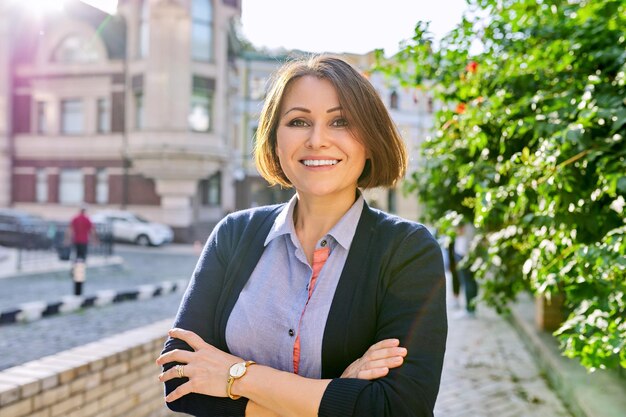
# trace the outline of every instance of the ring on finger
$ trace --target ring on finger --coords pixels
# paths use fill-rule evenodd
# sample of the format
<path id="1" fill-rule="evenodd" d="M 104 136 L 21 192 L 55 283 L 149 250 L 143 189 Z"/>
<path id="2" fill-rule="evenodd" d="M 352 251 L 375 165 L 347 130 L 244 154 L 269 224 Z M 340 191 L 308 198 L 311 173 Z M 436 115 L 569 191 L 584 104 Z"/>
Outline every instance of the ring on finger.
<path id="1" fill-rule="evenodd" d="M 179 378 L 183 378 L 185 377 L 184 370 L 184 365 L 176 365 L 176 370 Z"/>

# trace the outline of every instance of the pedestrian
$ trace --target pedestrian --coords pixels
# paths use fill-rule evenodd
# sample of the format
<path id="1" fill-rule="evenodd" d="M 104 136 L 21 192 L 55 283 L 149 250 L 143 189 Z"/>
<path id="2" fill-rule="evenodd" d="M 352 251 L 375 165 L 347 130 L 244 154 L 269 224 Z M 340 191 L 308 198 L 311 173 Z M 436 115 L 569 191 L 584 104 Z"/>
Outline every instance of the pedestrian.
<path id="1" fill-rule="evenodd" d="M 458 255 L 455 251 L 455 240 L 453 237 L 448 244 L 446 249 L 447 251 L 448 269 L 450 272 L 452 280 L 452 307 L 456 310 L 460 308 L 460 295 L 461 285 L 457 263 L 458 259 Z"/>
<path id="2" fill-rule="evenodd" d="M 78 296 L 82 295 L 83 284 L 86 278 L 86 262 L 90 237 L 94 242 L 98 242 L 98 238 L 93 224 L 86 213 L 86 206 L 82 205 L 78 213 L 71 219 L 66 237 L 66 241 L 70 240 L 75 252 L 74 261 L 71 272 L 74 284 L 74 294 Z"/>
<path id="3" fill-rule="evenodd" d="M 457 227 L 456 236 L 454 240 L 455 264 L 465 296 L 465 311 L 459 317 L 475 317 L 475 303 L 478 292 L 478 286 L 473 273 L 468 263 L 467 259 L 470 253 L 471 244 L 475 234 L 475 229 L 471 223 L 464 222 Z"/>
<path id="4" fill-rule="evenodd" d="M 440 246 L 424 226 L 368 207 L 360 189 L 392 186 L 405 174 L 407 155 L 402 139 L 377 93 L 367 79 L 342 60 L 322 55 L 288 62 L 277 73 L 261 114 L 254 156 L 260 173 L 272 184 L 295 188 L 296 194 L 288 203 L 250 209 L 228 215 L 216 226 L 205 245 L 158 363 L 164 367 L 159 379 L 165 383 L 167 405 L 173 410 L 199 416 L 432 416 L 440 382 L 447 330 L 444 268 Z"/>

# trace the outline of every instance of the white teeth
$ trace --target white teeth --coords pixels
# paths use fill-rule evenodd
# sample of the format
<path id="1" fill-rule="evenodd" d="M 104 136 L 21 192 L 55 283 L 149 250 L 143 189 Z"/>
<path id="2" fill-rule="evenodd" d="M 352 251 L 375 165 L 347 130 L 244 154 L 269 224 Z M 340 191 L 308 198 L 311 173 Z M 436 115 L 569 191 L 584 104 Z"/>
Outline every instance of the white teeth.
<path id="1" fill-rule="evenodd" d="M 302 160 L 303 164 L 307 166 L 325 166 L 334 165 L 338 163 L 340 161 L 336 160 Z"/>

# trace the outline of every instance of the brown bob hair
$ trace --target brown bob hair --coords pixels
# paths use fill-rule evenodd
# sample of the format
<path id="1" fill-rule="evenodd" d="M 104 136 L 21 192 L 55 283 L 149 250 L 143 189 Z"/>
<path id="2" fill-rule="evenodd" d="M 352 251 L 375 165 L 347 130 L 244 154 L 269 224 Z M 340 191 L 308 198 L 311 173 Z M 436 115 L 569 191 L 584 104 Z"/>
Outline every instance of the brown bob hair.
<path id="1" fill-rule="evenodd" d="M 392 186 L 405 175 L 407 162 L 407 152 L 402 138 L 378 94 L 369 81 L 345 61 L 329 56 L 317 55 L 312 57 L 299 59 L 288 62 L 281 67 L 274 76 L 272 85 L 264 103 L 256 135 L 254 156 L 257 168 L 263 177 L 272 185 L 278 184 L 291 189 L 292 184 L 283 172 L 276 152 L 277 134 L 283 97 L 292 82 L 300 77 L 311 76 L 330 81 L 336 89 L 344 117 L 348 120 L 348 125 L 352 134 L 362 142 L 366 149 L 368 157 L 365 167 L 358 181 L 358 186 L 362 188 L 387 187 Z"/>

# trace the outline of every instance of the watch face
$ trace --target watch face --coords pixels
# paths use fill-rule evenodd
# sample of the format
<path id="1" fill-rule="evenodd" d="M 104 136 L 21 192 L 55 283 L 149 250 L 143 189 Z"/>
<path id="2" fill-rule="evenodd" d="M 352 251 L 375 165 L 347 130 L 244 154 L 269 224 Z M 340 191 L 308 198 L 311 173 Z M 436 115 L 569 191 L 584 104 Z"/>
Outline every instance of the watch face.
<path id="1" fill-rule="evenodd" d="M 232 365 L 230 369 L 230 375 L 235 378 L 238 378 L 244 375 L 246 371 L 246 368 L 245 363 L 239 363 Z"/>

